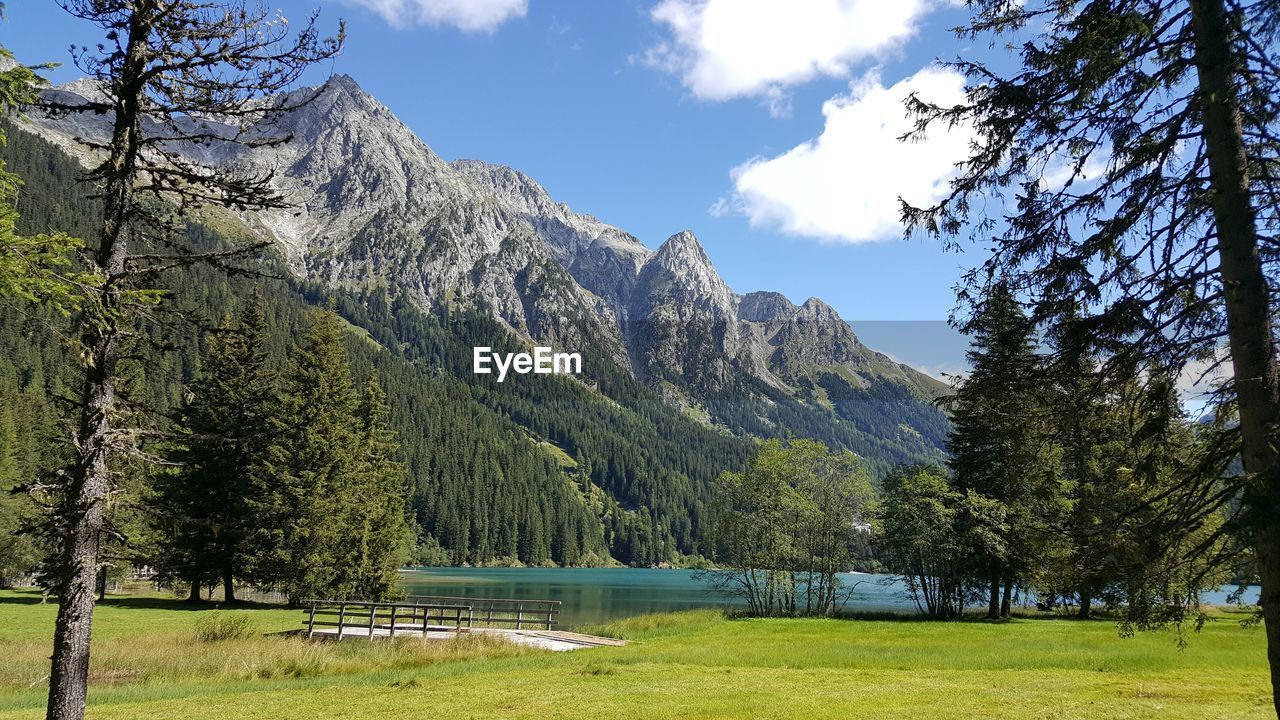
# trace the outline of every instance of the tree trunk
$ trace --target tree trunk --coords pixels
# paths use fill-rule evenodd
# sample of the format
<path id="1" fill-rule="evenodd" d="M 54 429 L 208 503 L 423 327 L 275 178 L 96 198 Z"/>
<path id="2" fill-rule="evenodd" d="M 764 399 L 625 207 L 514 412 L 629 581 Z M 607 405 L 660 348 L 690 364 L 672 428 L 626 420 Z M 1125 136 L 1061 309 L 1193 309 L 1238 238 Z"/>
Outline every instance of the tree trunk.
<path id="1" fill-rule="evenodd" d="M 110 481 L 108 464 L 115 399 L 115 390 L 123 290 L 118 284 L 123 276 L 128 247 L 127 220 L 132 210 L 139 136 L 139 98 L 143 93 L 148 38 L 155 8 L 144 2 L 135 4 L 121 73 L 116 87 L 115 118 L 109 155 L 103 167 L 103 219 L 94 264 L 104 281 L 86 301 L 83 339 L 85 372 L 77 434 L 78 454 L 67 485 L 64 508 L 67 572 L 56 623 L 46 720 L 83 720 L 86 704 L 94 603 L 93 594 L 98 567 L 99 539 L 104 523 Z"/>
<path id="2" fill-rule="evenodd" d="M 233 572 L 229 565 L 224 568 L 222 577 L 224 593 L 224 603 L 231 603 L 235 602 Z"/>
<path id="3" fill-rule="evenodd" d="M 1079 608 L 1077 614 L 1078 619 L 1088 619 L 1091 617 L 1092 593 L 1090 589 L 1082 589 L 1080 592 Z"/>
<path id="4" fill-rule="evenodd" d="M 1244 501 L 1262 583 L 1261 606 L 1266 632 L 1275 713 L 1280 717 L 1280 523 L 1280 479 L 1277 450 L 1270 438 L 1280 417 L 1280 394 L 1267 287 L 1260 258 L 1235 75 L 1240 63 L 1235 58 L 1223 0 L 1190 0 L 1195 41 L 1195 58 L 1211 187 L 1211 201 L 1218 241 L 1218 249 L 1242 445 L 1242 460 L 1247 476 Z"/>
<path id="5" fill-rule="evenodd" d="M 990 590 L 988 611 L 986 617 L 989 619 L 998 619 L 1000 615 L 1000 580 L 998 575 L 993 575 L 990 582 Z"/>
<path id="6" fill-rule="evenodd" d="M 1004 583 L 1003 594 L 1000 606 L 1000 617 L 1008 619 L 1011 615 L 1011 601 L 1014 579 L 1005 579 Z"/>
<path id="7" fill-rule="evenodd" d="M 193 580 L 190 584 L 190 588 L 188 602 L 195 603 L 201 601 L 200 590 L 201 588 L 199 580 Z"/>
<path id="8" fill-rule="evenodd" d="M 96 444 L 83 446 L 81 460 L 69 484 L 67 501 L 68 544 L 65 558 L 67 574 L 59 591 L 59 607 L 56 622 L 47 713 L 47 720 L 79 720 L 83 717 L 87 695 L 89 657 L 100 532 L 103 526 L 107 476 L 105 465 L 105 434 L 90 433 Z"/>
<path id="9" fill-rule="evenodd" d="M 104 602 L 106 596 L 108 580 L 107 568 L 103 566 L 98 568 L 97 579 L 97 602 Z"/>

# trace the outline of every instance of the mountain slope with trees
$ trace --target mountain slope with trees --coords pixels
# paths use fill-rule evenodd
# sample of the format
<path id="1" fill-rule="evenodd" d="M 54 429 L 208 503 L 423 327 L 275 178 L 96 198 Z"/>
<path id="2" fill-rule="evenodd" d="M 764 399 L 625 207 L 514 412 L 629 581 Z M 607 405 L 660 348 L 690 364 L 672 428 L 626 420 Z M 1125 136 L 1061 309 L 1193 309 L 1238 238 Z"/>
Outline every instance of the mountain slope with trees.
<path id="1" fill-rule="evenodd" d="M 293 279 L 363 296 L 384 289 L 390 302 L 400 302 L 432 318 L 464 312 L 490 317 L 493 334 L 478 344 L 495 346 L 512 334 L 521 341 L 589 355 L 597 367 L 611 365 L 648 386 L 665 402 L 739 435 L 813 437 L 863 455 L 878 474 L 900 460 L 941 461 L 946 419 L 930 402 L 948 390 L 944 384 L 865 347 L 835 311 L 814 297 L 797 307 L 784 300 L 768 317 L 760 317 L 754 295 L 737 295 L 725 284 L 692 232 L 675 233 L 652 252 L 632 235 L 558 203 L 530 177 L 509 168 L 470 160 L 445 162 L 350 77 L 337 75 L 320 86 L 275 97 L 277 106 L 304 105 L 251 126 L 251 138 L 290 134 L 290 144 L 261 148 L 173 145 L 174 152 L 201 166 L 273 172 L 273 185 L 293 207 L 219 214 L 207 219 L 226 234 L 270 241 Z M 109 117 L 32 114 L 23 125 L 88 164 L 96 158 L 74 138 L 105 138 Z M 71 102 L 95 92 L 90 82 L 83 81 L 44 93 L 55 102 Z M 202 120 L 211 133 L 227 132 L 211 121 Z"/>

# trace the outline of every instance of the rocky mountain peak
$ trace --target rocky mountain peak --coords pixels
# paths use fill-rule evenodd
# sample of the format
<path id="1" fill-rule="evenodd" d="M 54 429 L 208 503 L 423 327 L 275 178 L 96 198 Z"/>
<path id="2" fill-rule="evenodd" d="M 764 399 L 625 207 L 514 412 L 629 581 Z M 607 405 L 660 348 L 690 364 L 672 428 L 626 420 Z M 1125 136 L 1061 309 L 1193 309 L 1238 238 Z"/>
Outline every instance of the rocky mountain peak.
<path id="1" fill-rule="evenodd" d="M 449 163 L 454 170 L 476 182 L 483 192 L 492 194 L 494 199 L 501 203 L 509 210 L 532 219 L 573 215 L 572 211 L 564 204 L 556 202 L 543 187 L 527 175 L 508 166 L 470 159 L 458 159 Z M 585 215 L 580 218 L 594 220 Z"/>
<path id="2" fill-rule="evenodd" d="M 361 87 L 356 80 L 349 75 L 344 73 L 340 73 L 331 76 L 323 85 L 328 88 L 333 90 L 368 96 Z"/>
<path id="3" fill-rule="evenodd" d="M 644 289 L 647 301 L 653 301 L 657 295 L 703 310 L 711 310 L 718 320 L 727 321 L 735 317 L 733 295 L 713 266 L 697 238 L 692 232 L 685 230 L 669 237 L 645 263 L 640 272 L 638 287 Z"/>
<path id="4" fill-rule="evenodd" d="M 925 382 L 865 349 L 834 309 L 814 297 L 798 306 L 779 293 L 762 291 L 736 296 L 717 272 L 693 231 L 675 233 L 653 252 L 631 234 L 559 202 L 533 178 L 510 167 L 473 160 L 444 161 L 391 112 L 348 75 L 335 75 L 319 86 L 300 90 L 269 102 L 302 107 L 260 123 L 254 131 L 266 135 L 292 134 L 293 141 L 278 147 L 203 148 L 193 144 L 172 149 L 205 166 L 273 172 L 277 186 L 294 204 L 285 210 L 242 214 L 239 218 L 252 231 L 274 238 L 297 276 L 343 288 L 389 286 L 426 310 L 442 305 L 483 309 L 520 336 L 563 348 L 592 347 L 651 384 L 673 403 L 695 403 L 750 376 L 782 392 L 765 405 L 791 395 L 790 381 L 823 373 L 891 378 L 923 387 Z M 110 117 L 86 114 L 54 117 L 33 113 L 23 124 L 92 165 L 77 137 L 102 141 L 110 136 Z M 83 81 L 53 92 L 91 95 L 94 89 Z"/>
<path id="5" fill-rule="evenodd" d="M 769 291 L 758 291 L 744 295 L 739 299 L 738 314 L 739 319 L 751 322 L 766 323 L 788 319 L 794 315 L 798 308 L 781 293 Z"/>
<path id="6" fill-rule="evenodd" d="M 640 267 L 650 255 L 649 250 L 635 237 L 592 216 L 575 212 L 566 204 L 555 201 L 541 185 L 525 174 L 509 167 L 475 160 L 457 160 L 450 164 L 453 170 L 473 183 L 477 191 L 490 201 L 528 224 L 546 244 L 556 259 L 581 286 L 605 301 L 617 317 L 625 318 L 629 312 L 628 301 Z"/>
<path id="7" fill-rule="evenodd" d="M 797 315 L 809 320 L 824 324 L 837 324 L 842 326 L 847 325 L 835 309 L 818 298 L 810 297 L 798 308 Z"/>
<path id="8" fill-rule="evenodd" d="M 704 250 L 693 231 L 683 230 L 666 239 L 656 252 L 654 259 L 665 263 L 686 262 L 691 261 L 701 264 L 711 264 Z"/>

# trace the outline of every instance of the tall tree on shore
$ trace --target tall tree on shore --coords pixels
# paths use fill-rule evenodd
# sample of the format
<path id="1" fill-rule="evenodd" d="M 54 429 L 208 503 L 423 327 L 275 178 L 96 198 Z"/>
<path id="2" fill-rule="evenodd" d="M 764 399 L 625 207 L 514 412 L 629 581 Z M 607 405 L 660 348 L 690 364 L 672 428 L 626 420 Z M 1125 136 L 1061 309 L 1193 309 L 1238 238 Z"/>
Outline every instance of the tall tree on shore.
<path id="1" fill-rule="evenodd" d="M 1280 424 L 1280 377 L 1274 324 L 1276 281 L 1274 249 L 1280 177 L 1274 172 L 1280 114 L 1280 5 L 1270 0 L 1038 0 L 968 0 L 973 20 L 957 31 L 965 38 L 988 37 L 1019 55 L 1015 68 L 965 58 L 949 64 L 970 78 L 966 102 L 945 108 L 914 97 L 907 104 L 917 117 L 916 135 L 942 123 L 973 126 L 977 137 L 946 198 L 931 208 L 903 207 L 907 230 L 954 237 L 971 229 L 975 240 L 995 243 L 993 256 L 967 279 L 970 295 L 998 276 L 1033 303 L 1035 317 L 1052 326 L 1083 307 L 1087 333 L 1105 359 L 1117 358 L 1119 367 L 1147 366 L 1154 377 L 1176 377 L 1191 361 L 1213 355 L 1225 344 L 1232 372 L 1223 394 L 1239 413 L 1235 447 L 1246 471 L 1234 491 L 1242 500 L 1240 521 L 1257 561 L 1275 708 L 1280 716 L 1280 523 L 1280 448 L 1274 435 Z M 1230 502 L 1225 493 L 1203 493 L 1209 507 Z M 1070 179 L 1053 185 L 1043 179 L 1061 171 Z"/>
<path id="2" fill-rule="evenodd" d="M 250 132 L 255 120 L 291 109 L 279 104 L 265 106 L 259 99 L 290 87 L 312 63 L 336 55 L 342 38 L 322 39 L 311 21 L 292 34 L 287 23 L 259 3 L 191 0 L 59 0 L 66 12 L 101 29 L 106 39 L 94 49 L 78 47 L 73 53 L 77 66 L 96 84 L 100 96 L 72 104 L 44 103 L 48 112 L 106 114 L 113 126 L 109 142 L 95 148 L 103 159 L 85 178 L 100 189 L 103 212 L 99 229 L 84 257 L 85 269 L 99 279 L 85 294 L 76 316 L 84 371 L 74 438 L 75 456 L 62 491 L 63 559 L 47 712 L 48 720 L 78 720 L 84 716 L 96 576 L 105 505 L 111 489 L 113 459 L 141 435 L 119 427 L 120 398 L 117 387 L 121 359 L 134 322 L 160 299 L 156 279 L 168 271 L 198 263 L 225 264 L 244 254 L 244 248 L 212 253 L 192 253 L 180 232 L 186 212 L 209 203 L 243 210 L 286 207 L 286 201 L 270 187 L 269 179 L 198 168 L 170 150 L 183 141 L 214 145 L 283 143 L 288 137 L 267 137 Z M 240 131 L 213 133 L 196 117 L 219 117 Z"/>
<path id="3" fill-rule="evenodd" d="M 973 338 L 968 357 L 971 370 L 946 401 L 952 412 L 953 428 L 947 440 L 954 486 L 962 493 L 972 492 L 1002 504 L 1006 521 L 999 553 L 985 559 L 989 591 L 988 618 L 1008 617 L 1013 589 L 1039 562 L 1047 533 L 1058 509 L 1055 449 L 1050 445 L 1045 427 L 1044 399 L 1038 395 L 1041 360 L 1033 326 L 1006 285 L 994 285 L 963 330 Z"/>
<path id="4" fill-rule="evenodd" d="M 397 594 L 396 570 L 409 558 L 405 514 L 405 472 L 396 458 L 398 447 L 386 423 L 388 411 L 381 387 L 374 376 L 361 394 L 354 386 L 339 317 L 331 310 L 316 310 L 310 316 L 303 344 L 296 352 L 284 380 L 280 412 L 274 417 L 271 441 L 253 471 L 254 538 L 250 576 L 262 584 L 281 588 L 293 604 L 310 597 L 382 600 Z"/>
<path id="5" fill-rule="evenodd" d="M 191 398 L 180 415 L 187 432 L 183 450 L 177 455 L 182 469 L 158 480 L 158 519 L 162 527 L 161 550 L 154 566 L 164 575 L 189 582 L 195 599 L 200 586 L 220 581 L 226 603 L 235 601 L 234 578 L 244 577 L 248 563 L 247 541 L 254 524 L 250 501 L 253 489 L 251 474 L 271 438 L 272 420 L 279 402 L 276 375 L 269 365 L 261 292 L 255 289 L 237 325 L 228 320 L 209 336 L 199 378 L 190 386 Z"/>
<path id="6" fill-rule="evenodd" d="M 255 530 L 251 576 L 261 584 L 280 588 L 293 604 L 309 597 L 345 597 L 351 594 L 348 564 L 353 538 L 346 536 L 350 509 L 343 506 L 356 479 L 361 433 L 355 418 L 359 400 L 343 344 L 340 320 L 331 309 L 311 312 L 302 345 L 297 349 L 283 380 L 281 411 L 274 420 L 273 439 L 254 471 Z"/>
<path id="7" fill-rule="evenodd" d="M 1122 517 L 1143 501 L 1124 466 L 1134 455 L 1127 451 L 1137 445 L 1130 404 L 1097 386 L 1096 359 L 1080 349 L 1065 347 L 1065 343 L 1058 343 L 1059 361 L 1041 377 L 1054 441 L 1061 451 L 1060 470 L 1066 507 L 1059 520 L 1060 551 L 1047 558 L 1036 587 L 1042 596 L 1075 596 L 1078 618 L 1089 619 L 1095 603 L 1114 599 L 1109 590 L 1121 576 L 1130 527 Z"/>
<path id="8" fill-rule="evenodd" d="M 354 597 L 380 600 L 391 598 L 399 592 L 398 570 L 408 560 L 411 544 L 406 519 L 407 480 L 405 466 L 397 459 L 399 448 L 394 432 L 388 425 L 389 410 L 383 390 L 375 373 L 366 381 L 357 410 L 359 463 L 357 484 L 349 505 L 352 515 L 350 526 L 354 531 L 353 554 L 348 566 L 352 574 L 350 584 Z"/>

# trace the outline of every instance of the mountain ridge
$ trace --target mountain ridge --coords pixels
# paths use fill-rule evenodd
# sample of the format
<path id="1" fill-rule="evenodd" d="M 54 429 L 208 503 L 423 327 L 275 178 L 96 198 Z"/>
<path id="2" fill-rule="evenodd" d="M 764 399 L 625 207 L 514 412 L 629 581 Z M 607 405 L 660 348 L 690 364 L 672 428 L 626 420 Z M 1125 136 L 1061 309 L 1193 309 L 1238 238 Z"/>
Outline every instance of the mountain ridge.
<path id="1" fill-rule="evenodd" d="M 476 160 L 446 161 L 348 75 L 337 75 L 318 87 L 296 90 L 276 103 L 309 98 L 307 105 L 250 129 L 263 136 L 288 132 L 294 141 L 275 148 L 212 147 L 178 148 L 190 160 L 216 167 L 273 173 L 279 190 L 297 204 L 295 208 L 236 216 L 248 231 L 273 239 L 296 277 L 353 293 L 387 287 L 428 314 L 469 308 L 484 311 L 525 342 L 595 353 L 654 388 L 670 403 L 695 410 L 735 403 L 744 408 L 708 413 L 708 420 L 743 434 L 800 434 L 800 426 L 858 422 L 850 418 L 865 414 L 860 394 L 886 383 L 903 389 L 912 416 L 923 412 L 932 426 L 942 417 L 926 405 L 947 390 L 945 384 L 864 346 L 835 310 L 815 297 L 799 305 L 767 290 L 738 295 L 723 281 L 693 232 L 680 230 L 652 251 L 632 235 L 557 201 L 531 177 L 517 169 Z M 23 124 L 73 154 L 77 137 L 100 135 L 109 126 L 103 117 L 70 120 L 31 113 Z M 913 444 L 923 428 L 910 427 L 884 441 Z M 941 458 L 941 439 L 930 431 L 925 456 Z M 81 83 L 49 91 L 60 94 L 91 91 Z M 797 405 L 783 412 L 778 403 Z"/>

